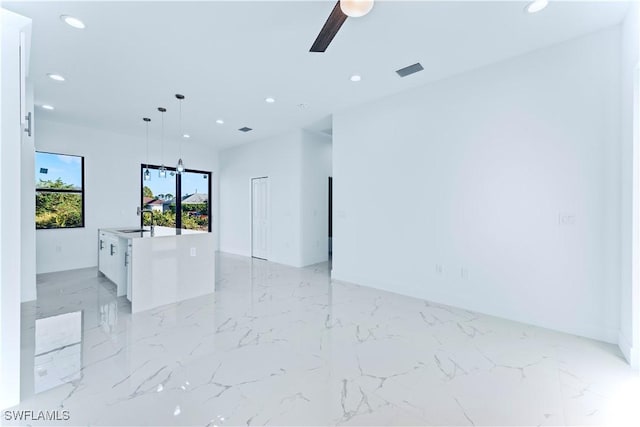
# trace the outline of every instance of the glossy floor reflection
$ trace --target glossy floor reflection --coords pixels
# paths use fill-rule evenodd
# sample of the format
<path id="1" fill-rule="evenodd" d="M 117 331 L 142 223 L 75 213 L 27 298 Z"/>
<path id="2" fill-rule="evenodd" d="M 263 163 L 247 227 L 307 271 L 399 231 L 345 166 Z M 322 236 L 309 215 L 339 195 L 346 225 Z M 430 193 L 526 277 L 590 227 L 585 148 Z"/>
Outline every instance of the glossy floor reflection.
<path id="1" fill-rule="evenodd" d="M 23 304 L 23 403 L 15 409 L 46 410 L 69 409 L 69 422 L 43 422 L 47 425 L 503 425 L 627 424 L 640 426 L 636 408 L 640 391 L 637 375 L 628 367 L 615 346 L 363 287 L 329 282 L 328 264 L 299 269 L 221 253 L 218 260 L 217 293 L 131 316 L 128 301 L 115 296 L 115 287 L 91 269 L 39 276 L 37 304 Z"/>

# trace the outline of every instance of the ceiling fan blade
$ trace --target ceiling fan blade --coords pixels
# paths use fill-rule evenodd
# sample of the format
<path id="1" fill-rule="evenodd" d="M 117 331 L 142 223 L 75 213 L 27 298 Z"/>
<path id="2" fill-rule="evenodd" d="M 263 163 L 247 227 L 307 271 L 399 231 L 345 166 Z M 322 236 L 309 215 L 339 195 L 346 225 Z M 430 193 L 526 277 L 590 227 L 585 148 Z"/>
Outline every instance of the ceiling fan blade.
<path id="1" fill-rule="evenodd" d="M 334 7 L 331 13 L 322 28 L 311 48 L 309 52 L 325 52 L 327 48 L 347 18 L 347 16 L 342 11 L 340 7 L 340 1 L 338 1 Z"/>

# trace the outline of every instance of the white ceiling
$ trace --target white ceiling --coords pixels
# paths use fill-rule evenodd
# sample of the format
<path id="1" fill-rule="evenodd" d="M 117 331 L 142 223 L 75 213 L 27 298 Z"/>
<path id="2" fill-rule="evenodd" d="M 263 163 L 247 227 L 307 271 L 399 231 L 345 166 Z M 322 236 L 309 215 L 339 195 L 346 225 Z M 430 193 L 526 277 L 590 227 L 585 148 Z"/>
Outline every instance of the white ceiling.
<path id="1" fill-rule="evenodd" d="M 167 107 L 167 134 L 178 135 L 176 93 L 184 93 L 183 116 L 184 130 L 192 135 L 191 141 L 225 147 L 270 136 L 304 126 L 321 131 L 331 124 L 326 116 L 349 107 L 617 24 L 622 20 L 629 5 L 625 2 L 552 2 L 544 12 L 531 16 L 523 12 L 526 2 L 422 2 L 378 1 L 369 16 L 348 19 L 325 54 L 308 51 L 333 6 L 334 1 L 302 2 L 230 2 L 3 2 L 3 7 L 33 18 L 31 77 L 35 84 L 36 104 L 54 104 L 56 111 L 38 110 L 39 117 L 112 130 L 121 133 L 144 136 L 143 116 L 152 117 L 151 135 L 159 135 L 159 106 Z M 393 71 L 419 61 L 426 68 L 423 72 L 401 79 Z M 58 19 L 61 14 L 75 15 L 87 24 L 86 30 L 75 30 Z M 61 73 L 67 80 L 61 83 L 48 79 L 45 73 Z M 362 81 L 354 84 L 348 79 L 352 73 L 362 74 Z M 237 128 L 248 126 L 255 130 L 243 135 Z M 268 95 L 277 99 L 273 105 L 263 102 Z M 216 125 L 216 118 L 224 118 L 225 125 Z"/>

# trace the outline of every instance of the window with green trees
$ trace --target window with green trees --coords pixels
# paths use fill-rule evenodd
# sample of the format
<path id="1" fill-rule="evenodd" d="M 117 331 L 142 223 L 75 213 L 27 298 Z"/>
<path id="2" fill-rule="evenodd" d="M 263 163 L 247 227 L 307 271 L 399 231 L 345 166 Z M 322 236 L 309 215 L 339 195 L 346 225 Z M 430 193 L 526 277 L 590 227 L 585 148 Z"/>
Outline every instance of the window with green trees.
<path id="1" fill-rule="evenodd" d="M 84 157 L 78 156 L 40 152 L 36 152 L 35 161 L 36 205 L 36 229 L 73 228 L 84 227 Z"/>
<path id="2" fill-rule="evenodd" d="M 166 167 L 168 173 L 163 177 L 159 176 L 159 166 L 151 165 L 141 165 L 141 205 L 146 212 L 153 211 L 153 216 L 146 214 L 141 215 L 141 226 L 150 226 L 153 218 L 154 225 L 204 231 L 211 231 L 211 206 L 209 202 L 211 198 L 211 171 L 186 170 L 181 174 L 176 173 L 175 168 Z M 145 179 L 145 172 L 148 168 L 150 172 L 147 179 Z"/>

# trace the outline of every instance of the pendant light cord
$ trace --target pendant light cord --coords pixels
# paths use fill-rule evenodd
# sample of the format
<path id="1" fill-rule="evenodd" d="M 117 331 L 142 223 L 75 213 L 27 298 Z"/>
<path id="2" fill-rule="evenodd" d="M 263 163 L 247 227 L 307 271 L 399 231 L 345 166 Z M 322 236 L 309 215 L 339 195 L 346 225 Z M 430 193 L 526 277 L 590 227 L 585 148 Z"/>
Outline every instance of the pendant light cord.
<path id="1" fill-rule="evenodd" d="M 179 141 L 179 158 L 182 158 L 182 140 L 184 137 L 182 125 L 182 99 L 179 99 L 179 124 L 180 130 Z"/>
<path id="2" fill-rule="evenodd" d="M 163 166 L 164 164 L 164 111 L 161 111 L 161 162 Z"/>
<path id="3" fill-rule="evenodd" d="M 146 126 L 146 167 L 148 170 L 149 162 L 149 122 L 145 120 Z"/>

